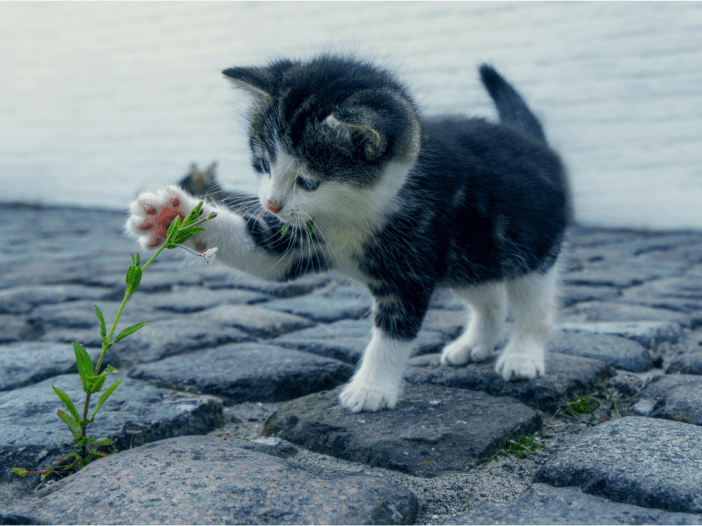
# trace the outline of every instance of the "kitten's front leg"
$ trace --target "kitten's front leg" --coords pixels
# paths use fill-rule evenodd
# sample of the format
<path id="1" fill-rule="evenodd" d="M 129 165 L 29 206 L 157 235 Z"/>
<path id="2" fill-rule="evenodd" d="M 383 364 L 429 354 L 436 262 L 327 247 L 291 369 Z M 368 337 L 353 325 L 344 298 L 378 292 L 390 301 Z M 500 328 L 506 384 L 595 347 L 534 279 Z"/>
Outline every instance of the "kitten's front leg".
<path id="1" fill-rule="evenodd" d="M 202 225 L 205 230 L 186 241 L 185 246 L 200 251 L 215 247 L 218 247 L 217 260 L 222 263 L 265 279 L 273 280 L 284 279 L 289 273 L 291 267 L 299 264 L 295 254 L 291 254 L 282 262 L 279 247 L 270 248 L 269 236 L 260 234 L 262 220 L 254 218 L 248 220 L 230 210 L 205 203 L 202 208 L 202 218 L 213 211 L 217 212 L 217 218 Z M 167 228 L 176 216 L 185 217 L 200 200 L 189 195 L 179 188 L 171 186 L 156 193 L 143 192 L 130 206 L 131 216 L 127 222 L 126 229 L 129 234 L 136 238 L 144 249 L 156 248 L 165 242 Z M 259 235 L 255 237 L 253 231 Z"/>
<path id="2" fill-rule="evenodd" d="M 340 398 L 341 405 L 353 412 L 375 411 L 385 408 L 392 409 L 396 404 L 401 392 L 401 385 L 406 363 L 409 357 L 412 346 L 410 341 L 405 341 L 392 338 L 379 329 L 374 327 L 371 341 L 364 352 L 361 365 L 350 382 L 341 393 Z"/>

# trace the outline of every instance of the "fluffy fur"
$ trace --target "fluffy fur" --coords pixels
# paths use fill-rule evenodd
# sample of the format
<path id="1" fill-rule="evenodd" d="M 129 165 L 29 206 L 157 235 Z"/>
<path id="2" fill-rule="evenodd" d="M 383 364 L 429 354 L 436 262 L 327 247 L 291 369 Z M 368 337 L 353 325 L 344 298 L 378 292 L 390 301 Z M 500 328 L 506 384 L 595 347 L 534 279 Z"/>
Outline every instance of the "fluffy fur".
<path id="1" fill-rule="evenodd" d="M 216 209 L 219 217 L 205 225 L 206 230 L 188 242 L 198 250 L 218 246 L 218 261 L 266 279 L 287 280 L 312 271 L 336 269 L 366 285 L 374 298 L 373 335 L 357 371 L 340 396 L 341 404 L 355 412 L 394 407 L 399 397 L 404 367 L 436 287 L 451 287 L 471 308 L 472 314 L 463 334 L 443 350 L 441 361 L 448 366 L 488 359 L 493 352 L 510 303 L 516 331 L 496 362 L 496 370 L 507 380 L 544 375 L 544 342 L 553 322 L 558 257 L 570 214 L 566 176 L 559 157 L 549 148 L 540 123 L 514 89 L 491 66 L 480 67 L 481 78 L 499 110 L 501 124 L 462 117 L 422 118 L 407 91 L 388 71 L 354 57 L 324 55 L 307 62 L 280 60 L 263 67 L 238 67 L 225 70 L 223 75 L 253 95 L 249 137 L 253 167 L 260 180 L 258 200 L 238 195 L 230 196 L 227 208 L 205 203 L 204 214 Z M 164 229 L 175 214 L 186 214 L 198 201 L 178 188 L 172 187 L 157 194 L 144 194 L 132 204 L 127 228 L 146 248 L 161 245 Z"/>

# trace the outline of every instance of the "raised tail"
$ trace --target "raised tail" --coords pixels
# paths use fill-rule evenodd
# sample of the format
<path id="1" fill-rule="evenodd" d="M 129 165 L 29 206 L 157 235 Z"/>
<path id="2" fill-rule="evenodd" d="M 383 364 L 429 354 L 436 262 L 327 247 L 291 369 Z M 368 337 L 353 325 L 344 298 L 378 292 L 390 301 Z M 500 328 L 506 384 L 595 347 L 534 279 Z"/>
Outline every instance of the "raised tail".
<path id="1" fill-rule="evenodd" d="M 523 99 L 515 89 L 493 68 L 484 63 L 480 68 L 481 80 L 495 103 L 502 123 L 520 131 L 530 137 L 546 144 L 546 139 L 540 122 L 528 107 Z"/>

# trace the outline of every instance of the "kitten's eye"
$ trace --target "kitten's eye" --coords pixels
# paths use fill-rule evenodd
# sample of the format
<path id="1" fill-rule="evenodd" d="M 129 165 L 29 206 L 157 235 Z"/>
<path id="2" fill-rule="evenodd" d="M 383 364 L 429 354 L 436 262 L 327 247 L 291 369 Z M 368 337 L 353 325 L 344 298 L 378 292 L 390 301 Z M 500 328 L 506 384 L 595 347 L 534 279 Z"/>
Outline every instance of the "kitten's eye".
<path id="1" fill-rule="evenodd" d="M 313 191 L 317 189 L 321 182 L 307 179 L 301 177 L 297 177 L 296 181 L 297 185 L 309 191 Z"/>
<path id="2" fill-rule="evenodd" d="M 264 159 L 262 159 L 261 162 L 261 167 L 264 172 L 269 174 L 270 175 L 271 174 L 271 170 L 270 165 L 268 161 Z"/>

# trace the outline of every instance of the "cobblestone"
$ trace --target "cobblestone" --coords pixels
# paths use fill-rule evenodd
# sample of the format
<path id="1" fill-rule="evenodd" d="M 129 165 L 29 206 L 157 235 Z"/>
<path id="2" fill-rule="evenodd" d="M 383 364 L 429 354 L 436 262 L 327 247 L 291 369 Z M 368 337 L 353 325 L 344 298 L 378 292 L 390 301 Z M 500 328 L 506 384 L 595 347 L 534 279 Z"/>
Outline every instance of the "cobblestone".
<path id="1" fill-rule="evenodd" d="M 351 415 L 338 407 L 337 395 L 370 338 L 369 297 L 359 286 L 335 274 L 312 275 L 291 283 L 271 284 L 214 265 L 198 266 L 167 253 L 144 276 L 141 288 L 128 304 L 120 328 L 147 319 L 151 323 L 110 350 L 105 361 L 117 366 L 124 381 L 93 423 L 95 434 L 114 437 L 121 453 L 95 462 L 68 480 L 34 491 L 35 480 L 17 478 L 7 467 L 38 469 L 71 450 L 70 435 L 54 413 L 61 405 L 49 386 L 58 385 L 77 400 L 81 392 L 70 343 L 79 340 L 94 357 L 101 343 L 93 303 L 111 319 L 124 289 L 123 275 L 135 247 L 119 233 L 124 216 L 104 211 L 0 208 L 10 230 L 29 213 L 44 237 L 31 248 L 21 269 L 4 259 L 0 279 L 0 405 L 5 421 L 0 422 L 0 521 L 34 523 L 179 521 L 193 522 L 196 512 L 204 524 L 242 513 L 247 522 L 466 523 L 491 522 L 567 523 L 595 521 L 699 524 L 702 512 L 696 500 L 702 489 L 696 474 L 685 467 L 695 461 L 701 421 L 698 311 L 702 234 L 627 232 L 573 227 L 566 255 L 564 301 L 559 324 L 549 339 L 546 376 L 532 381 L 506 382 L 493 372 L 493 361 L 459 367 L 440 367 L 437 354 L 445 343 L 459 334 L 469 315 L 449 293 L 434 297 L 407 373 L 404 394 L 395 411 Z M 105 493 L 112 504 L 95 516 L 76 515 L 67 503 Z M 183 476 L 161 477 L 146 501 L 137 495 L 159 462 L 173 462 Z M 304 487 L 310 489 L 307 514 L 294 497 Z M 674 264 L 655 271 L 662 258 L 674 258 Z M 520 453 L 519 440 L 534 447 Z M 96 477 L 108 485 L 100 491 Z M 71 225 L 88 220 L 80 230 Z"/>

